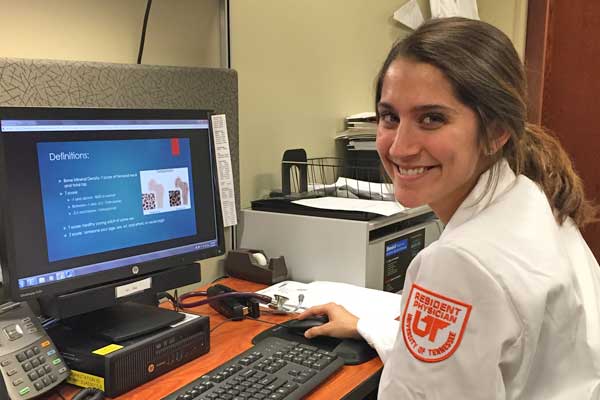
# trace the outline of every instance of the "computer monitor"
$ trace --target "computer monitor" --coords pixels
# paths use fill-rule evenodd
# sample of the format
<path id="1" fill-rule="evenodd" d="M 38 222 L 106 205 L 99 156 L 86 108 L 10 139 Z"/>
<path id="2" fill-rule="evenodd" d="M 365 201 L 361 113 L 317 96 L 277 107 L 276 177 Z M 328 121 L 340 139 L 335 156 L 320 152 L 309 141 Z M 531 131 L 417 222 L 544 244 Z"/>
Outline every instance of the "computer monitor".
<path id="1" fill-rule="evenodd" d="M 1 203 L 0 252 L 4 284 L 13 300 L 43 299 L 50 310 L 63 317 L 111 305 L 140 291 L 163 290 L 195 282 L 182 280 L 182 276 L 201 277 L 195 261 L 224 254 L 224 242 L 213 143 L 210 126 L 210 112 L 206 110 L 179 110 L 0 107 L 0 199 Z M 55 307 L 63 296 L 70 298 L 73 307 L 67 311 Z M 78 292 L 86 292 L 87 298 L 72 302 Z M 190 269 L 198 274 L 185 275 Z"/>

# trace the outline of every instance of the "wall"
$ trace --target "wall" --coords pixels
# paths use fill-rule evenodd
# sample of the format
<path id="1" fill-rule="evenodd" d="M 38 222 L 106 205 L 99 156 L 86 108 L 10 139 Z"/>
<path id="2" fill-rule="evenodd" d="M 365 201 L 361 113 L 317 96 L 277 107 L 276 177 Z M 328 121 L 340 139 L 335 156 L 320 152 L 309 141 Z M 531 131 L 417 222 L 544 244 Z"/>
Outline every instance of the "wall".
<path id="1" fill-rule="evenodd" d="M 4 17 L 0 26 L 0 56 L 5 57 L 54 59 L 127 63 L 136 63 L 147 0 L 0 0 L 0 8 Z M 219 0 L 154 0 L 149 17 L 143 63 L 184 66 L 220 66 L 220 54 L 218 45 L 204 43 L 216 42 L 220 34 L 218 20 L 210 17 L 218 14 Z"/>
<path id="2" fill-rule="evenodd" d="M 53 59 L 126 63 L 136 63 L 146 5 L 146 0 L 0 0 L 0 8 L 4 17 L 0 26 L 0 57 Z M 219 0 L 154 0 L 149 16 L 143 60 L 144 64 L 188 66 L 220 66 L 219 29 Z M 222 274 L 219 258 L 202 261 L 203 284 Z"/>
<path id="3" fill-rule="evenodd" d="M 505 0 L 501 1 L 495 0 L 477 0 L 480 19 L 492 24 L 500 29 L 511 38 L 516 49 L 522 59 L 524 59 L 525 49 L 526 27 L 528 0 Z"/>
<path id="4" fill-rule="evenodd" d="M 335 150 L 334 137 L 342 128 L 344 116 L 374 109 L 374 78 L 390 47 L 395 40 L 409 33 L 408 29 L 392 19 L 393 12 L 406 1 L 380 0 L 376 2 L 361 0 L 260 0 L 231 2 L 231 65 L 239 73 L 241 199 L 242 207 L 248 207 L 251 201 L 267 195 L 272 188 L 281 188 L 280 163 L 283 150 L 299 147 L 306 148 L 309 157 L 332 156 Z M 526 0 L 478 0 L 480 15 L 483 20 L 493 23 L 514 39 L 519 50 L 523 55 L 524 43 Z M 419 0 L 426 19 L 430 16 L 428 1 Z"/>

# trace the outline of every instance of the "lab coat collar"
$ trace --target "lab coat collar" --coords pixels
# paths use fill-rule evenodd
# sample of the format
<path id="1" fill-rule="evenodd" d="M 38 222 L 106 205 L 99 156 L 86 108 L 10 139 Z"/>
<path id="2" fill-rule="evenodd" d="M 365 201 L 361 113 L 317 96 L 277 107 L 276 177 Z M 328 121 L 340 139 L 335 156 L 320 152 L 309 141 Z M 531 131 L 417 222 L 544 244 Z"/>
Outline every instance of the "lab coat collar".
<path id="1" fill-rule="evenodd" d="M 481 174 L 475 186 L 458 208 L 447 224 L 441 236 L 442 237 L 448 232 L 468 221 L 477 215 L 492 203 L 500 196 L 514 185 L 516 177 L 509 165 L 507 161 L 503 158 L 485 172 Z M 485 193 L 489 177 L 495 167 L 498 173 L 498 181 L 496 186 L 492 186 L 491 190 Z"/>

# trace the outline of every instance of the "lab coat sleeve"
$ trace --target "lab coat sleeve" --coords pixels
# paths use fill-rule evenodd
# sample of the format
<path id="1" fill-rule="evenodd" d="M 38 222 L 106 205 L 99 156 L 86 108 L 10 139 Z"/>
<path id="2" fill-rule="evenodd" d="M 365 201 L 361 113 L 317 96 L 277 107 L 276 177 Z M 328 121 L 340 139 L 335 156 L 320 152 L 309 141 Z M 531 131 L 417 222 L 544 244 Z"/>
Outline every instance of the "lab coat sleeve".
<path id="1" fill-rule="evenodd" d="M 403 313 L 399 335 L 393 350 L 388 357 L 380 385 L 380 398 L 425 399 L 502 399 L 506 398 L 505 385 L 516 376 L 516 369 L 523 354 L 522 341 L 523 325 L 507 291 L 498 277 L 491 271 L 505 266 L 494 264 L 495 256 L 491 254 L 476 257 L 470 252 L 448 243 L 427 248 L 407 276 L 408 282 L 403 292 Z M 446 323 L 448 313 L 462 316 L 455 322 Z"/>
<path id="2" fill-rule="evenodd" d="M 369 317 L 359 319 L 357 327 L 359 334 L 368 342 L 370 346 L 374 348 L 383 362 L 387 360 L 388 356 L 393 348 L 399 327 L 399 322 L 393 319 L 387 320 L 382 320 L 379 318 L 367 318 Z"/>

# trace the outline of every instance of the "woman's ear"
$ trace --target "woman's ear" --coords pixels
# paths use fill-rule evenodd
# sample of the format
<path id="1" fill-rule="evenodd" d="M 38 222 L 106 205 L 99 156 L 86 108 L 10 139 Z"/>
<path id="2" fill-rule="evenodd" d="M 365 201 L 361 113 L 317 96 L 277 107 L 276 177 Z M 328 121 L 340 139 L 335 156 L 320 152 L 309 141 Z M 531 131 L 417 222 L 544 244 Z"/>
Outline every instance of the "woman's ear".
<path id="1" fill-rule="evenodd" d="M 491 156 L 495 155 L 507 142 L 510 138 L 511 134 L 508 130 L 496 124 L 493 128 L 493 136 L 490 144 L 490 148 L 485 152 L 486 155 Z"/>
<path id="2" fill-rule="evenodd" d="M 494 152 L 495 153 L 498 151 L 507 143 L 511 136 L 509 131 L 505 129 L 501 129 L 496 133 L 495 138 L 492 143 Z"/>

